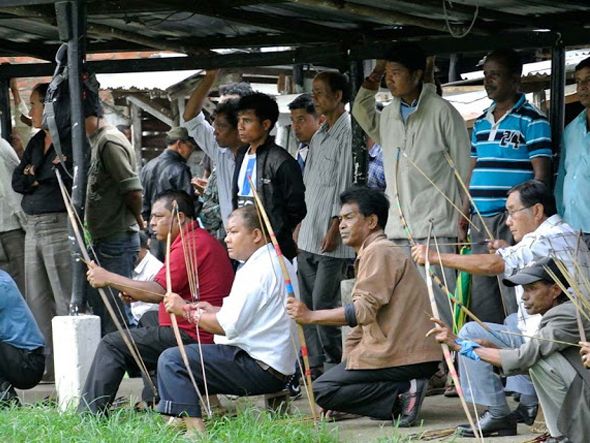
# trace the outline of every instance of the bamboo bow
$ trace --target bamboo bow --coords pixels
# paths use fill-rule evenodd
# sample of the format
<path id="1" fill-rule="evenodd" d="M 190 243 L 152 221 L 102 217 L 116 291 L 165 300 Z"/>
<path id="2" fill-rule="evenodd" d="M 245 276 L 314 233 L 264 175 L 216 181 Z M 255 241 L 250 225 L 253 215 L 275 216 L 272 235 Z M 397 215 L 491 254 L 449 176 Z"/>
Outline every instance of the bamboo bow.
<path id="1" fill-rule="evenodd" d="M 443 351 L 443 355 L 454 383 L 464 411 L 475 436 L 480 436 L 467 406 L 463 392 L 447 345 L 441 345 Z M 426 281 L 433 314 L 438 319 L 440 319 L 432 286 L 433 279 L 448 297 L 452 295 L 447 287 L 431 269 L 428 254 L 426 254 L 425 267 Z M 401 200 L 399 194 L 399 188 L 398 179 L 401 148 L 398 148 L 395 176 L 395 181 L 396 187 L 395 196 L 400 222 L 408 240 L 411 246 L 415 246 L 417 244 L 408 225 L 402 209 Z M 432 221 L 431 221 L 428 234 L 427 243 L 427 249 L 429 249 L 432 230 Z M 481 436 L 482 441 L 484 436 Z"/>
<path id="2" fill-rule="evenodd" d="M 201 403 L 206 406 L 208 405 L 204 401 L 193 374 L 182 338 L 180 332 L 175 314 L 171 313 L 169 314 L 175 338 L 177 342 L 180 354 L 187 371 L 190 380 Z M 166 268 L 166 295 L 172 294 L 172 286 L 170 266 L 171 233 L 174 220 L 175 212 L 178 212 L 177 205 L 174 205 L 172 209 L 172 214 L 166 241 L 166 260 L 165 264 Z M 210 408 L 206 408 L 207 415 L 210 419 L 212 415 Z M 181 231 L 183 226 L 178 226 Z"/>
<path id="3" fill-rule="evenodd" d="M 136 344 L 132 337 L 126 324 L 122 325 L 114 310 L 108 297 L 103 288 L 97 288 L 99 294 L 106 308 L 131 355 L 141 372 L 146 382 L 151 389 L 155 398 L 157 395 L 157 390 L 150 376 L 144 361 L 142 359 Z M 59 186 L 68 216 L 77 243 L 84 261 L 87 265 L 92 261 L 89 254 L 80 231 L 81 221 L 77 215 L 63 182 L 60 172 L 55 170 Z"/>
<path id="4" fill-rule="evenodd" d="M 265 227 L 269 234 L 273 246 L 276 252 L 287 292 L 288 297 L 296 298 L 288 271 L 285 264 L 285 259 L 283 255 L 266 211 L 258 195 L 254 184 L 250 176 L 248 179 L 254 197 L 255 203 L 259 213 L 262 217 Z M 308 351 L 304 334 L 303 327 L 297 323 L 296 324 L 304 366 L 305 387 L 313 418 L 315 423 L 317 420 L 317 414 L 314 394 L 312 388 L 311 371 L 309 362 Z"/>

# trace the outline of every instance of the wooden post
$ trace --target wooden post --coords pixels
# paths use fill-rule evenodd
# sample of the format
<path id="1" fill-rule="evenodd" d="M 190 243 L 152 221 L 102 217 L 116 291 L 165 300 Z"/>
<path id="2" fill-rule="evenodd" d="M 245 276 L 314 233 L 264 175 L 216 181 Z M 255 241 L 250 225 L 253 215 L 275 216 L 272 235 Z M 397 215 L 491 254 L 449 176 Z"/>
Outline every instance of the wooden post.
<path id="1" fill-rule="evenodd" d="M 141 110 L 135 103 L 130 103 L 130 116 L 131 122 L 132 144 L 134 150 L 136 155 L 136 160 L 138 174 L 140 172 L 142 165 L 142 133 L 141 114 Z"/>

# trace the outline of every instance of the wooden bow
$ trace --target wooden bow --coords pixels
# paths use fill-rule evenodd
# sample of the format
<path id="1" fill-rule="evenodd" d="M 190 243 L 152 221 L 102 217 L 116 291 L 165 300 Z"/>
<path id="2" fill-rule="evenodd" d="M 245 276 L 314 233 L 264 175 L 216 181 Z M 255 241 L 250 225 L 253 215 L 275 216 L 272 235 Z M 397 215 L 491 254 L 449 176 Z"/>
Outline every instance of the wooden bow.
<path id="1" fill-rule="evenodd" d="M 141 372 L 146 382 L 156 398 L 157 394 L 157 390 L 150 376 L 144 361 L 142 359 L 136 344 L 132 337 L 126 324 L 122 325 L 118 318 L 106 293 L 103 288 L 97 288 L 99 294 L 106 308 L 131 355 Z M 74 208 L 64 184 L 60 173 L 58 169 L 55 170 L 59 186 L 74 236 L 79 248 L 85 263 L 89 265 L 92 260 L 87 249 L 79 228 L 82 224 Z"/>
<path id="2" fill-rule="evenodd" d="M 449 372 L 452 378 L 463 409 L 474 434 L 476 436 L 480 435 L 471 416 L 458 378 L 456 370 L 451 357 L 449 347 L 445 344 L 441 344 L 443 355 L 449 369 Z M 432 286 L 433 279 L 447 296 L 453 297 L 447 287 L 433 271 L 430 267 L 430 263 L 427 252 L 425 263 L 425 270 L 428 293 L 434 317 L 440 319 Z M 398 148 L 395 176 L 395 186 L 396 184 L 395 198 L 401 225 L 411 246 L 416 246 L 416 242 L 404 215 L 399 194 L 399 184 L 398 182 L 401 148 Z M 428 234 L 427 243 L 427 250 L 429 249 L 433 223 L 431 221 Z"/>
<path id="3" fill-rule="evenodd" d="M 479 428 L 477 428 L 468 408 L 450 352 L 448 345 L 445 343 L 440 343 L 444 358 L 446 362 L 457 393 L 460 399 L 462 407 L 466 415 L 474 435 L 478 438 L 480 438 Z M 440 320 L 440 317 L 433 289 L 430 265 L 428 254 L 426 253 L 425 264 L 427 288 L 434 319 Z M 429 247 L 433 223 L 431 220 L 427 240 L 427 248 Z M 482 441 L 483 439 L 483 435 L 481 435 Z"/>
<path id="4" fill-rule="evenodd" d="M 256 188 L 251 178 L 248 178 L 258 212 L 262 217 L 265 227 L 269 234 L 273 246 L 277 255 L 288 297 L 296 298 L 291 280 L 285 263 L 285 259 L 279 245 L 271 223 L 264 207 L 257 193 Z M 311 371 L 309 362 L 308 351 L 304 334 L 303 328 L 300 324 L 296 323 L 298 337 L 300 344 L 300 349 L 304 364 L 304 369 L 305 387 L 314 422 L 318 420 L 314 394 L 312 388 Z"/>
<path id="5" fill-rule="evenodd" d="M 184 230 L 181 226 L 180 214 L 178 210 L 178 205 L 176 199 L 173 203 L 176 213 L 176 218 L 180 231 L 181 242 L 183 250 L 188 282 L 191 295 L 194 302 L 200 301 L 200 289 L 198 269 L 196 234 L 193 238 L 193 242 L 190 242 L 188 238 L 185 239 Z M 211 415 L 212 411 L 210 402 L 204 361 L 202 353 L 202 347 L 199 324 L 194 326 L 197 339 L 197 344 L 199 351 L 201 368 L 205 393 L 209 415 Z"/>
<path id="6" fill-rule="evenodd" d="M 190 380 L 200 401 L 203 405 L 207 406 L 203 399 L 191 368 L 184 344 L 181 337 L 175 313 L 170 313 L 171 324 L 181 357 L 186 368 Z M 172 228 L 174 221 L 174 213 L 178 211 L 177 205 L 173 205 L 172 212 L 166 243 L 166 260 L 165 264 L 166 268 L 166 295 L 170 295 L 172 292 L 172 284 L 170 266 L 171 234 Z M 209 407 L 205 409 L 209 418 L 213 415 Z M 183 226 L 178 226 L 181 231 Z"/>

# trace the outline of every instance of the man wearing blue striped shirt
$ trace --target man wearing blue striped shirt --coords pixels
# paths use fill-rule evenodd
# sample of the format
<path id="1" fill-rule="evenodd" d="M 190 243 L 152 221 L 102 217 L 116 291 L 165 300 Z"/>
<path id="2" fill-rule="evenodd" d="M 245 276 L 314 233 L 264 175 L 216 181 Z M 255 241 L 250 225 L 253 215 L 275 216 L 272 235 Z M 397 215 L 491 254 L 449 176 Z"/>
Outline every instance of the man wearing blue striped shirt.
<path id="1" fill-rule="evenodd" d="M 473 253 L 486 253 L 488 247 L 476 245 L 486 239 L 488 230 L 496 238 L 512 243 L 513 239 L 505 223 L 506 219 L 505 207 L 508 190 L 518 184 L 534 178 L 548 183 L 550 177 L 552 156 L 550 126 L 545 116 L 519 92 L 520 80 L 522 73 L 522 62 L 518 54 L 510 49 L 502 49 L 491 52 L 486 58 L 484 65 L 484 86 L 492 104 L 474 123 L 472 134 L 472 171 L 470 183 L 470 192 L 476 206 L 472 220 L 480 231 L 472 230 Z M 506 315 L 516 311 L 516 302 L 512 292 L 505 287 L 499 288 L 497 278 L 482 276 L 473 276 L 472 311 L 484 321 L 501 323 Z M 488 229 L 483 226 L 481 218 L 475 215 L 479 211 Z M 461 221 L 463 229 L 467 228 L 465 221 Z"/>

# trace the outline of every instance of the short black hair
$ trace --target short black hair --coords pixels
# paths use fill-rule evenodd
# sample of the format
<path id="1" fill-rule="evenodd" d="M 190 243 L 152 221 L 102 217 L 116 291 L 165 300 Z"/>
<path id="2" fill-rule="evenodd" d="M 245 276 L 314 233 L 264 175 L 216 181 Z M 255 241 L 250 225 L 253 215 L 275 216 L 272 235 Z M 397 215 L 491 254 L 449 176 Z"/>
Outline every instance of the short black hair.
<path id="1" fill-rule="evenodd" d="M 315 106 L 311 94 L 307 93 L 303 93 L 298 96 L 292 101 L 287 105 L 290 111 L 298 109 L 303 109 L 307 113 L 312 115 L 317 116 Z"/>
<path id="2" fill-rule="evenodd" d="M 536 204 L 542 204 L 544 209 L 544 213 L 548 218 L 557 213 L 556 207 L 556 203 L 554 195 L 546 184 L 541 181 L 533 179 L 534 180 L 529 180 L 514 186 L 508 191 L 507 196 L 515 192 L 519 192 L 521 202 L 524 207 L 531 207 Z"/>
<path id="3" fill-rule="evenodd" d="M 140 247 L 140 248 L 144 249 L 148 249 L 149 237 L 145 231 L 139 231 Z"/>
<path id="4" fill-rule="evenodd" d="M 575 70 L 576 72 L 581 70 L 585 68 L 590 68 L 590 57 L 587 57 L 581 61 L 576 65 Z"/>
<path id="5" fill-rule="evenodd" d="M 350 101 L 351 95 L 350 85 L 348 79 L 346 75 L 339 72 L 331 71 L 322 71 L 315 76 L 315 80 L 316 79 L 323 81 L 327 84 L 332 92 L 342 91 L 342 103 L 346 104 Z"/>
<path id="6" fill-rule="evenodd" d="M 255 205 L 247 205 L 236 209 L 231 213 L 230 218 L 236 216 L 240 216 L 243 221 L 245 226 L 251 231 L 258 229 L 263 230 L 261 225 L 260 216 Z"/>
<path id="7" fill-rule="evenodd" d="M 251 110 L 255 113 L 256 117 L 262 122 L 265 120 L 271 120 L 271 125 L 268 132 L 272 130 L 278 119 L 279 115 L 279 109 L 276 100 L 272 97 L 266 94 L 258 92 L 256 92 L 249 95 L 244 96 L 239 99 L 237 113 L 241 112 Z"/>
<path id="8" fill-rule="evenodd" d="M 426 67 L 426 55 L 423 49 L 418 45 L 414 43 L 399 43 L 389 47 L 385 52 L 384 57 L 383 57 L 386 61 L 398 63 L 400 64 L 412 72 L 419 70 L 425 71 Z"/>
<path id="9" fill-rule="evenodd" d="M 390 204 L 387 198 L 383 192 L 363 186 L 354 186 L 347 189 L 340 194 L 340 201 L 342 205 L 356 203 L 361 214 L 366 217 L 375 214 L 378 220 L 378 225 L 381 229 L 385 229 L 388 219 Z"/>
<path id="10" fill-rule="evenodd" d="M 195 211 L 194 202 L 187 192 L 180 190 L 168 190 L 160 193 L 154 198 L 154 202 L 162 200 L 167 210 L 172 211 L 173 209 L 173 202 L 176 201 L 178 206 L 179 213 L 183 213 L 188 218 L 194 219 L 195 215 Z"/>
<path id="11" fill-rule="evenodd" d="M 237 118 L 238 105 L 240 98 L 231 98 L 218 103 L 216 107 L 214 112 L 214 116 L 223 115 L 231 126 L 236 130 L 238 121 Z"/>
<path id="12" fill-rule="evenodd" d="M 254 92 L 251 87 L 251 85 L 245 82 L 240 82 L 236 83 L 232 83 L 219 86 L 219 96 L 228 95 L 236 95 L 240 97 L 243 97 L 250 94 Z"/>
<path id="13" fill-rule="evenodd" d="M 497 62 L 507 69 L 510 74 L 520 77 L 522 74 L 523 65 L 522 60 L 520 56 L 515 50 L 508 48 L 503 48 L 492 51 L 485 58 L 484 62 L 489 60 L 493 60 Z"/>
<path id="14" fill-rule="evenodd" d="M 31 93 L 36 92 L 39 96 L 41 102 L 43 102 L 44 101 L 48 91 L 49 83 L 37 83 L 33 88 Z"/>

